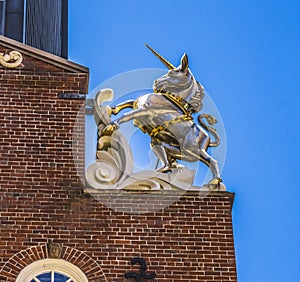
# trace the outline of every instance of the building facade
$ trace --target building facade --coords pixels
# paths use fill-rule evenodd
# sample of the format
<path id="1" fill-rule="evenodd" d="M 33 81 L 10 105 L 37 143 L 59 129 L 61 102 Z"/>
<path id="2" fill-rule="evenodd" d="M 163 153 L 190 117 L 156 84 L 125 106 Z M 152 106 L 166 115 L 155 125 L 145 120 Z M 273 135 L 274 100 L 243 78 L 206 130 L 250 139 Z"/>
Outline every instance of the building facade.
<path id="1" fill-rule="evenodd" d="M 0 156 L 0 281 L 86 282 L 156 281 L 160 282 L 237 281 L 231 211 L 234 198 L 234 193 L 222 191 L 202 194 L 198 191 L 189 191 L 184 194 L 173 191 L 140 191 L 143 201 L 137 202 L 135 193 L 118 192 L 115 197 L 103 194 L 96 198 L 85 192 L 84 173 L 84 145 L 85 96 L 88 92 L 89 69 L 64 59 L 63 39 L 58 40 L 56 46 L 63 46 L 57 54 L 49 47 L 35 46 L 35 39 L 28 40 L 39 32 L 24 31 L 23 27 L 12 33 L 8 32 L 9 20 L 16 16 L 23 25 L 25 13 L 27 26 L 34 10 L 40 4 L 39 0 L 18 1 L 0 0 L 0 33 L 10 35 L 23 31 L 17 36 L 28 39 L 26 46 L 21 39 L 14 40 L 0 35 Z M 162 207 L 148 213 L 138 214 L 134 212 L 137 205 L 143 206 L 145 202 Z M 52 9 L 66 9 L 65 0 L 52 0 Z M 114 203 L 115 210 L 105 206 L 101 200 L 102 195 Z M 63 12 L 55 24 L 63 27 Z M 42 15 L 43 6 L 35 16 Z M 129 212 L 121 212 L 124 206 Z"/>

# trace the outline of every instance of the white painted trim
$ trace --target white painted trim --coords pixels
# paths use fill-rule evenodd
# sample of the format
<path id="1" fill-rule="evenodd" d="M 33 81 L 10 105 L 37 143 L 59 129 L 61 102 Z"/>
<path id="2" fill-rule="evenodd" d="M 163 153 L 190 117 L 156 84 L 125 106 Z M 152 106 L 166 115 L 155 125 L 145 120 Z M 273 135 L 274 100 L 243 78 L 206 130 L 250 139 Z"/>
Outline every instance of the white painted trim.
<path id="1" fill-rule="evenodd" d="M 44 260 L 39 260 L 32 263 L 27 266 L 21 271 L 16 280 L 16 282 L 29 282 L 36 276 L 43 273 L 51 271 L 55 271 L 66 275 L 70 277 L 73 281 L 80 282 L 88 282 L 88 280 L 84 273 L 81 270 L 81 269 L 67 261 L 60 259 L 42 259 Z"/>

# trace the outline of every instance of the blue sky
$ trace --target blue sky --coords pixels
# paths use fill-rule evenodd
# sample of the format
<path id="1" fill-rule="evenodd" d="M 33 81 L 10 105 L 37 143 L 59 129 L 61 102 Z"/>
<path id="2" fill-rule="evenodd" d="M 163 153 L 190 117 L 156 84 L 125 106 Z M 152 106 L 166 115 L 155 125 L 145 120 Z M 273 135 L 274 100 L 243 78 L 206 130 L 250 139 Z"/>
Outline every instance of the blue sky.
<path id="1" fill-rule="evenodd" d="M 142 68 L 162 68 L 162 64 L 142 45 L 146 42 L 168 58 L 173 64 L 177 65 L 184 51 L 189 55 L 191 70 L 213 99 L 222 117 L 225 126 L 227 141 L 227 156 L 222 176 L 228 190 L 236 193 L 233 211 L 233 218 L 238 277 L 241 282 L 269 282 L 285 281 L 294 282 L 299 281 L 300 231 L 299 145 L 300 75 L 300 0 L 236 0 L 136 1 L 130 0 L 124 1 L 70 0 L 69 59 L 91 68 L 90 90 L 111 77 L 126 71 Z"/>

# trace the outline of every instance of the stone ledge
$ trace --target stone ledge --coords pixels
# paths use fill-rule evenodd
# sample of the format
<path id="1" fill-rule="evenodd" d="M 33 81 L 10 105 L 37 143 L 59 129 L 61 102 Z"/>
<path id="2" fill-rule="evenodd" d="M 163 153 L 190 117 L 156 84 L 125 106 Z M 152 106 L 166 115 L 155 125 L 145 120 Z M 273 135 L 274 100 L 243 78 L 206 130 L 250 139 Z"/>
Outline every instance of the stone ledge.
<path id="1" fill-rule="evenodd" d="M 219 198 L 220 199 L 229 199 L 231 209 L 234 201 L 235 193 L 226 191 L 202 191 L 190 190 L 186 191 L 178 190 L 155 190 L 143 191 L 145 190 L 137 191 L 128 191 L 113 189 L 107 189 L 99 190 L 91 188 L 84 188 L 83 192 L 86 196 L 94 198 L 100 202 L 108 203 L 109 201 L 121 204 L 122 202 L 129 203 L 135 200 L 140 204 L 146 199 L 151 200 L 154 202 L 158 200 L 158 199 L 162 200 L 162 204 L 168 202 L 170 205 L 183 199 L 195 199 L 199 200 L 203 199 L 205 201 L 210 198 L 213 199 Z"/>
<path id="2" fill-rule="evenodd" d="M 219 191 L 211 190 L 213 191 L 192 190 L 183 191 L 181 190 L 139 190 L 129 191 L 117 189 L 99 189 L 87 188 L 83 188 L 84 195 L 85 194 L 93 194 L 91 193 L 100 194 L 112 194 L 127 195 L 141 194 L 162 195 L 178 195 L 187 196 L 204 195 L 216 197 L 225 196 L 225 197 L 234 198 L 235 193 L 234 192 L 224 191 Z"/>

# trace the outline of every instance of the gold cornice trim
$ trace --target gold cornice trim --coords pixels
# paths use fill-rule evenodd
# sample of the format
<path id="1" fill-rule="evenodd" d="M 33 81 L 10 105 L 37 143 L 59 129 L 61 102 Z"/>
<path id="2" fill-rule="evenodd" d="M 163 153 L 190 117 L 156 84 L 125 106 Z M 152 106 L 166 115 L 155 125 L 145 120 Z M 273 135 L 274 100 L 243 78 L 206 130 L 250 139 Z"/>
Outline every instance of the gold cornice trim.
<path id="1" fill-rule="evenodd" d="M 14 50 L 12 51 L 11 51 L 7 54 L 4 53 L 0 53 L 0 64 L 5 67 L 10 68 L 15 68 L 22 64 L 23 58 L 20 52 Z"/>

